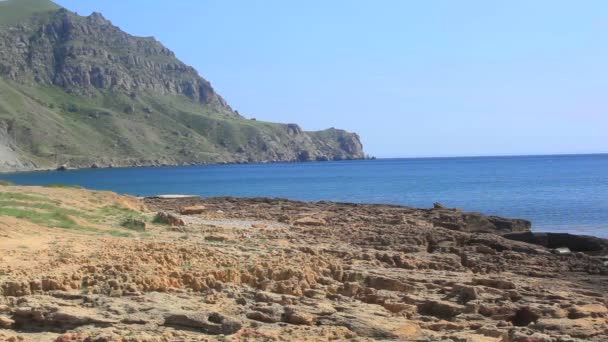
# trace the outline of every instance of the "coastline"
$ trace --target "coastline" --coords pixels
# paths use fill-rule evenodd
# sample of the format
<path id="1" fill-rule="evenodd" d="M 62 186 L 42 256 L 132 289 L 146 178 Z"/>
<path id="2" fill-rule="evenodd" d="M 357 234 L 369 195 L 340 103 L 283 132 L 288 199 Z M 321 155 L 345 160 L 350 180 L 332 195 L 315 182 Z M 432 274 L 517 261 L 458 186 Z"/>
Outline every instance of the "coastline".
<path id="1" fill-rule="evenodd" d="M 148 196 L 158 193 L 190 193 L 207 197 L 227 195 L 238 197 L 264 196 L 289 198 L 306 201 L 330 200 L 363 203 L 388 203 L 421 207 L 427 207 L 437 200 L 452 207 L 510 217 L 521 217 L 533 221 L 535 231 L 568 232 L 606 237 L 608 219 L 601 196 L 606 190 L 606 176 L 602 172 L 608 165 L 608 158 L 596 155 L 582 155 L 574 157 L 566 156 L 430 159 L 387 159 L 326 162 L 293 162 L 233 164 L 229 165 L 211 164 L 196 166 L 81 169 L 65 172 L 41 171 L 1 174 L 0 178 L 19 184 L 43 185 L 48 184 L 77 184 L 86 187 L 142 196 Z M 564 171 L 550 171 L 556 168 Z"/>
<path id="2" fill-rule="evenodd" d="M 98 164 L 94 162 L 80 166 L 61 165 L 15 169 L 0 168 L 0 175 L 13 173 L 36 172 L 45 172 L 75 170 L 100 169 L 142 168 L 202 166 L 225 165 L 248 165 L 281 164 L 329 162 L 347 161 L 374 160 L 438 160 L 491 159 L 495 158 L 499 159 L 520 158 L 551 158 L 584 157 L 591 157 L 595 156 L 608 157 L 608 152 L 596 152 L 594 153 L 567 153 L 545 154 L 523 154 L 501 155 L 448 156 L 442 156 L 378 157 L 368 156 L 361 158 L 351 158 L 320 160 L 309 160 L 305 161 L 297 160 L 289 160 L 235 161 L 201 162 L 163 162 L 153 161 L 143 162 L 139 161 L 123 163 L 102 163 Z M 63 166 L 66 170 L 59 170 Z"/>
<path id="3" fill-rule="evenodd" d="M 224 335 L 235 340 L 284 338 L 293 340 L 358 339 L 362 341 L 384 339 L 412 341 L 435 340 L 525 341 L 570 336 L 570 340 L 602 341 L 607 325 L 608 262 L 603 254 L 565 250 L 506 239 L 503 234 L 528 231 L 530 222 L 459 211 L 436 204 L 434 208 L 422 209 L 400 206 L 326 202 L 302 202 L 270 198 L 192 197 L 139 198 L 102 191 L 48 187 L 1 186 L 0 195 L 6 202 L 0 220 L 0 340 L 19 336 L 35 340 L 77 338 L 110 341 L 122 338 L 146 338 L 162 336 L 170 340 L 197 340 Z M 29 208 L 38 216 L 22 215 L 23 208 Z"/>
<path id="4" fill-rule="evenodd" d="M 284 163 L 288 164 L 301 163 L 316 163 L 333 162 L 346 161 L 369 160 L 376 160 L 372 157 L 366 158 L 349 158 L 326 160 L 310 160 L 306 161 L 296 160 L 274 160 L 252 161 L 230 161 L 194 163 L 176 163 L 142 162 L 128 163 L 124 164 L 120 163 L 100 164 L 94 163 L 81 166 L 59 165 L 51 167 L 36 167 L 17 169 L 12 169 L 0 168 L 0 175 L 5 174 L 36 172 L 52 172 L 56 171 L 60 172 L 67 171 L 98 169 L 115 169 L 138 168 L 151 168 L 174 167 L 202 166 L 225 165 L 250 165 L 279 164 Z"/>

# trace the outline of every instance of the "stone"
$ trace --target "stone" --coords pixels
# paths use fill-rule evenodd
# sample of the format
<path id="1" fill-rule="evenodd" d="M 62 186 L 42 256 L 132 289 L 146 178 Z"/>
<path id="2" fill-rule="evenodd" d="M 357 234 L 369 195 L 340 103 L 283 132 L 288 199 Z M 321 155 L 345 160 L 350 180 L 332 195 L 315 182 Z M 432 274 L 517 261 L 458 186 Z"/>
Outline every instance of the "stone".
<path id="1" fill-rule="evenodd" d="M 561 247 L 554 249 L 555 254 L 564 255 L 572 254 L 571 250 L 567 247 Z"/>
<path id="2" fill-rule="evenodd" d="M 589 317 L 596 318 L 608 318 L 608 308 L 603 304 L 586 304 L 584 305 L 577 305 L 570 309 L 567 317 L 571 319 L 577 319 Z"/>
<path id="3" fill-rule="evenodd" d="M 461 285 L 454 285 L 451 296 L 456 297 L 459 303 L 465 304 L 472 300 L 475 300 L 479 298 L 479 292 L 477 288 L 473 286 Z"/>
<path id="4" fill-rule="evenodd" d="M 327 223 L 323 218 L 308 216 L 307 217 L 303 217 L 295 220 L 293 223 L 294 225 L 305 226 L 323 226 L 327 224 Z"/>
<path id="5" fill-rule="evenodd" d="M 3 294 L 5 296 L 12 296 L 17 297 L 26 296 L 31 294 L 31 289 L 29 283 L 20 281 L 14 281 L 10 280 L 1 284 L 0 289 L 1 289 L 0 294 Z"/>
<path id="6" fill-rule="evenodd" d="M 435 211 L 436 213 L 432 220 L 433 225 L 437 227 L 441 227 L 453 230 L 468 232 L 489 233 L 501 233 L 526 232 L 531 229 L 531 222 L 523 219 L 511 219 L 495 216 L 489 216 L 479 213 L 464 213 L 457 209 L 443 209 Z"/>
<path id="7" fill-rule="evenodd" d="M 284 322 L 296 325 L 313 325 L 315 322 L 315 316 L 305 312 L 299 311 L 289 307 L 286 307 L 283 316 L 283 320 Z"/>
<path id="8" fill-rule="evenodd" d="M 9 318 L 5 316 L 0 315 L 0 328 L 4 329 L 8 329 L 12 328 L 15 322 L 14 320 Z"/>
<path id="9" fill-rule="evenodd" d="M 448 301 L 436 300 L 427 300 L 418 305 L 418 313 L 422 315 L 433 316 L 443 319 L 449 320 L 460 314 L 464 311 L 464 306 L 453 303 Z"/>
<path id="10" fill-rule="evenodd" d="M 139 239 L 97 235 L 93 245 L 90 234 L 54 229 L 50 234 L 31 225 L 16 224 L 13 218 L 0 215 L 0 293 L 0 316 L 15 321 L 0 329 L 0 341 L 6 340 L 5 335 L 25 335 L 32 340 L 45 340 L 63 333 L 84 335 L 98 341 L 129 341 L 268 340 L 277 339 L 299 341 L 337 340 L 448 341 L 542 341 L 541 333 L 559 342 L 581 341 L 604 342 L 606 334 L 608 271 L 602 264 L 607 259 L 576 253 L 561 258 L 546 248 L 503 238 L 500 232 L 482 234 L 434 227 L 431 222 L 443 214 L 466 215 L 453 209 L 420 209 L 397 206 L 321 202 L 309 203 L 278 199 L 201 198 L 190 197 L 142 199 L 104 192 L 82 190 L 33 188 L 21 187 L 23 193 L 44 194 L 52 201 L 62 200 L 62 208 L 82 210 L 83 214 L 96 213 L 99 207 L 119 202 L 142 212 L 175 212 L 187 206 L 205 205 L 209 217 L 202 218 L 178 216 L 188 221 L 188 234 L 173 234 L 157 226 Z M 290 221 L 303 216 L 323 217 L 331 226 L 305 228 L 276 222 L 284 214 Z M 97 222 L 95 227 L 111 229 L 121 218 L 112 216 Z M 264 222 L 271 229 L 253 229 L 250 225 Z M 495 252 L 488 253 L 478 248 L 482 245 Z M 41 244 L 20 245 L 33 240 Z M 83 225 L 89 215 L 81 215 Z M 103 203 L 86 199 L 103 199 Z M 67 196 L 83 199 L 77 202 Z"/>
<path id="11" fill-rule="evenodd" d="M 246 317 L 253 320 L 266 323 L 276 323 L 280 321 L 280 317 L 277 317 L 273 315 L 259 311 L 251 311 L 246 314 Z"/>
<path id="12" fill-rule="evenodd" d="M 608 255 L 608 239 L 604 239 L 592 236 L 568 234 L 569 233 L 554 233 L 532 232 L 526 232 L 524 233 L 512 233 L 503 235 L 504 238 L 512 240 L 524 242 L 541 246 L 552 249 L 559 248 L 567 248 L 573 252 L 584 252 L 593 255 Z"/>
<path id="13" fill-rule="evenodd" d="M 445 209 L 446 207 L 442 204 L 440 202 L 437 202 L 433 203 L 433 208 L 436 209 Z"/>
<path id="14" fill-rule="evenodd" d="M 173 214 L 165 212 L 158 212 L 155 217 L 154 221 L 155 223 L 159 223 L 166 224 L 172 226 L 184 226 L 185 222 L 179 217 Z"/>
<path id="15" fill-rule="evenodd" d="M 180 212 L 181 215 L 195 215 L 204 213 L 206 211 L 206 207 L 201 205 L 195 205 L 193 206 L 189 206 L 181 208 L 179 212 Z"/>
<path id="16" fill-rule="evenodd" d="M 235 333 L 241 329 L 242 325 L 239 321 L 225 316 L 216 312 L 184 312 L 180 313 L 171 313 L 166 315 L 164 319 L 164 325 L 168 326 L 172 326 L 177 328 L 181 327 L 195 329 L 206 334 L 214 335 L 218 335 L 222 334 L 226 335 L 230 335 Z"/>

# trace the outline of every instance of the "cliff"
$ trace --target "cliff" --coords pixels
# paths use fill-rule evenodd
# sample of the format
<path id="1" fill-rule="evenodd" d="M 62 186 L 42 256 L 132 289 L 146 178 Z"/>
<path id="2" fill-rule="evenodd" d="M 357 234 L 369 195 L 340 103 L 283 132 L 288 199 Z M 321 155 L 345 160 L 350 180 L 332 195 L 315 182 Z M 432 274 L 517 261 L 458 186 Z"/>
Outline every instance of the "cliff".
<path id="1" fill-rule="evenodd" d="M 98 13 L 80 16 L 45 0 L 8 0 L 0 4 L 0 150 L 0 170 L 54 167 L 65 164 L 72 167 L 162 165 L 234 162 L 259 162 L 356 159 L 365 157 L 358 135 L 334 128 L 317 132 L 305 132 L 297 124 L 280 124 L 246 119 L 233 109 L 196 70 L 177 59 L 174 53 L 152 37 L 134 37 L 122 31 Z"/>

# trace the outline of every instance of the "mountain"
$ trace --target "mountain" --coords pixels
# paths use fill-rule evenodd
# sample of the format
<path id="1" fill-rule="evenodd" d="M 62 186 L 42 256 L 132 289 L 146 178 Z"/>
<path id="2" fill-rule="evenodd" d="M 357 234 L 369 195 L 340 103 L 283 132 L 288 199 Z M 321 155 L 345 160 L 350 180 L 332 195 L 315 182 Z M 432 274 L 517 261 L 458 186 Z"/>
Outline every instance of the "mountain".
<path id="1" fill-rule="evenodd" d="M 364 157 L 359 135 L 334 128 L 313 132 L 305 132 L 296 124 L 281 124 L 246 119 L 231 107 L 196 70 L 177 59 L 174 53 L 152 37 L 136 37 L 125 33 L 98 13 L 80 16 L 47 0 L 0 0 L 0 170 L 20 170 L 50 168 L 65 164 L 70 167 L 168 165 L 215 163 L 358 159 Z"/>

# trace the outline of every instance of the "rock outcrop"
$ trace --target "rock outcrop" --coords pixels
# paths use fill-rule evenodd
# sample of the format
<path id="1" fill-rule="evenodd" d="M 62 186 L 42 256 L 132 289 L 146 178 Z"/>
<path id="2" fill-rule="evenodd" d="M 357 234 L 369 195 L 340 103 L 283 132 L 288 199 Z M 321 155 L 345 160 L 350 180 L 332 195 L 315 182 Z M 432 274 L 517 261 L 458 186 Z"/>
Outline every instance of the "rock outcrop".
<path id="1" fill-rule="evenodd" d="M 196 71 L 178 60 L 173 52 L 151 37 L 147 38 L 134 37 L 123 32 L 99 13 L 94 13 L 85 18 L 62 8 L 43 18 L 35 18 L 1 31 L 0 46 L 0 70 L 2 75 L 10 80 L 58 86 L 69 93 L 85 95 L 94 95 L 93 89 L 114 90 L 125 93 L 150 91 L 162 95 L 182 95 L 202 104 L 209 105 L 220 112 L 231 115 L 236 115 L 219 95 L 214 91 L 209 82 L 200 77 Z"/>
<path id="2" fill-rule="evenodd" d="M 578 235 L 563 233 L 523 232 L 525 233 L 511 233 L 502 235 L 507 239 L 539 245 L 551 249 L 555 249 L 563 247 L 567 248 L 573 252 L 583 252 L 596 255 L 608 255 L 608 239 L 604 239 L 592 236 L 582 235 Z"/>
<path id="3" fill-rule="evenodd" d="M 278 199 L 196 198 L 151 198 L 143 200 L 104 192 L 71 189 L 1 186 L 2 198 L 22 198 L 9 208 L 30 208 L 38 214 L 51 210 L 78 220 L 77 229 L 60 229 L 55 222 L 33 221 L 22 215 L 0 216 L 0 340 L 105 341 L 136 340 L 198 341 L 224 339 L 239 341 L 301 340 L 490 341 L 604 341 L 608 330 L 608 266 L 603 258 L 586 252 L 555 253 L 549 247 L 506 239 L 503 232 L 518 229 L 518 221 L 473 214 L 487 232 L 479 232 L 475 226 L 467 228 L 469 213 L 443 208 L 421 209 L 396 206 L 323 202 L 309 203 Z M 146 221 L 145 232 L 119 226 L 121 212 Z M 169 213 L 184 224 L 178 228 L 154 222 L 156 212 Z M 448 211 L 453 222 L 463 222 L 463 226 L 444 228 L 434 222 Z M 195 207 L 195 211 L 178 212 Z"/>

